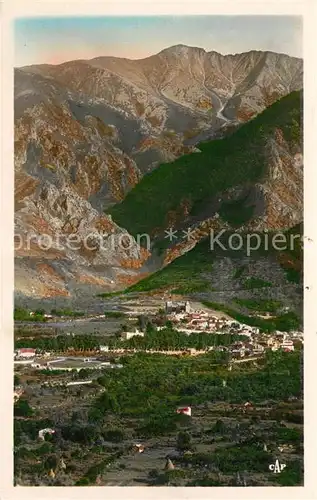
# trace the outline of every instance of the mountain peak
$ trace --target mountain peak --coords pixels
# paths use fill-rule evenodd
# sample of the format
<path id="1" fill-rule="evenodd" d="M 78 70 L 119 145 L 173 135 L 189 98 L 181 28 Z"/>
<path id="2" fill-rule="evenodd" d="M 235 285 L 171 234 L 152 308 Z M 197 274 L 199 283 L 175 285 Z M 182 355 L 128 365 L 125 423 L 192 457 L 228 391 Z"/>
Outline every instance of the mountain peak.
<path id="1" fill-rule="evenodd" d="M 166 53 L 173 54 L 179 56 L 184 56 L 188 55 L 188 53 L 197 51 L 205 53 L 206 52 L 204 48 L 198 47 L 189 46 L 182 44 L 178 44 L 166 48 L 159 52 L 159 54 Z"/>

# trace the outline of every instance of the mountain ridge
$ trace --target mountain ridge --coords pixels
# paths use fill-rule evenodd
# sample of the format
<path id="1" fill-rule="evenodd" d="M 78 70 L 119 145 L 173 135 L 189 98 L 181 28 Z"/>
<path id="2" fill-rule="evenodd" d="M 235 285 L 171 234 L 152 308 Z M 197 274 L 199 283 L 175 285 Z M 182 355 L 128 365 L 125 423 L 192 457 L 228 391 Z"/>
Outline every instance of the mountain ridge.
<path id="1" fill-rule="evenodd" d="M 199 155 L 196 145 L 202 138 L 209 139 L 225 135 L 228 127 L 239 127 L 285 94 L 302 87 L 302 62 L 289 56 L 269 55 L 255 52 L 247 56 L 223 56 L 199 51 L 199 58 L 194 48 L 188 50 L 189 58 L 172 55 L 173 50 L 140 61 L 112 58 L 97 62 L 79 60 L 55 65 L 40 65 L 15 69 L 15 148 L 16 226 L 19 234 L 34 230 L 39 237 L 45 226 L 53 235 L 58 230 L 63 232 L 72 230 L 83 237 L 89 230 L 96 231 L 93 220 L 123 235 L 126 229 L 115 224 L 103 211 L 124 199 L 137 183 L 160 164 L 173 162 L 178 158 L 195 152 Z M 31 287 L 40 295 L 45 288 L 53 295 L 58 288 L 71 295 L 73 282 L 84 269 L 89 270 L 89 279 L 98 281 L 111 290 L 139 279 L 148 256 L 136 246 L 130 252 L 124 250 L 118 259 L 113 255 L 104 255 L 110 264 L 106 265 L 100 253 L 88 256 L 78 255 L 48 258 L 37 249 L 31 260 L 25 254 L 17 256 L 16 273 L 16 288 L 30 294 Z M 61 285 L 52 284 L 49 272 L 41 277 L 35 269 L 43 264 L 51 265 Z M 26 270 L 32 260 L 34 271 Z M 30 273 L 35 284 L 31 286 Z"/>
<path id="2" fill-rule="evenodd" d="M 166 47 L 157 52 L 145 57 L 135 59 L 130 57 L 124 57 L 107 55 L 103 55 L 95 56 L 89 59 L 79 59 L 69 60 L 59 63 L 35 63 L 28 65 L 18 66 L 14 69 L 19 69 L 30 68 L 40 66 L 60 66 L 74 62 L 92 61 L 96 59 L 102 58 L 106 58 L 117 59 L 128 61 L 143 61 L 150 58 L 158 55 L 167 51 L 171 51 L 176 48 L 181 47 L 201 51 L 207 54 L 216 54 L 225 57 L 241 55 L 246 55 L 254 53 L 271 54 L 276 54 L 281 56 L 285 56 L 296 60 L 303 61 L 302 57 L 295 56 L 282 52 L 277 52 L 268 50 L 252 49 L 248 51 L 239 52 L 233 53 L 224 53 L 214 50 L 207 50 L 202 47 L 192 46 L 184 44 L 177 44 Z"/>

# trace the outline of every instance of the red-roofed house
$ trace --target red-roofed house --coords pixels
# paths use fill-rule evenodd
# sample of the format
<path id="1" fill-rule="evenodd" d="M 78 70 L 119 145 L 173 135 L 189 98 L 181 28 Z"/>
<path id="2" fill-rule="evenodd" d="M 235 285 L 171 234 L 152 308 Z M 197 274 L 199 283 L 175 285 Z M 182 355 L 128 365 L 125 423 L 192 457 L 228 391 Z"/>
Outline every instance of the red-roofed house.
<path id="1" fill-rule="evenodd" d="M 185 407 L 180 407 L 176 410 L 178 414 L 184 414 L 190 416 L 191 416 L 191 407 L 189 406 Z"/>
<path id="2" fill-rule="evenodd" d="M 36 349 L 30 348 L 21 348 L 17 350 L 17 356 L 20 357 L 28 358 L 30 357 L 34 357 L 36 352 Z"/>

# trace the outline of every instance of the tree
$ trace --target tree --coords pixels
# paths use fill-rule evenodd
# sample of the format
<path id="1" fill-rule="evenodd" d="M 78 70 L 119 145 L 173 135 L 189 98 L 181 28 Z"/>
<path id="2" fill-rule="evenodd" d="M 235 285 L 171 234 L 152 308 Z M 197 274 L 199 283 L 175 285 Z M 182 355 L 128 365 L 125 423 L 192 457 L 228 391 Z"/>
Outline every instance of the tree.
<path id="1" fill-rule="evenodd" d="M 21 398 L 15 403 L 14 408 L 14 416 L 19 416 L 28 417 L 32 416 L 34 412 L 27 401 L 28 400 L 22 399 Z"/>
<path id="2" fill-rule="evenodd" d="M 216 433 L 221 433 L 221 434 L 225 432 L 226 428 L 226 426 L 222 420 L 217 420 L 213 428 L 213 431 Z"/>
<path id="3" fill-rule="evenodd" d="M 39 309 L 35 310 L 34 314 L 40 316 L 44 316 L 45 312 L 45 310 L 43 309 Z"/>
<path id="4" fill-rule="evenodd" d="M 177 443 L 176 447 L 178 451 L 183 452 L 190 449 L 191 445 L 191 437 L 189 433 L 187 432 L 179 432 L 177 438 Z"/>
<path id="5" fill-rule="evenodd" d="M 146 333 L 149 334 L 154 333 L 156 331 L 154 326 L 151 321 L 149 321 L 146 326 Z"/>
<path id="6" fill-rule="evenodd" d="M 56 455 L 54 454 L 50 454 L 46 459 L 44 463 L 44 468 L 47 470 L 54 469 L 57 467 L 58 459 Z"/>
<path id="7" fill-rule="evenodd" d="M 141 331 L 145 331 L 150 321 L 148 317 L 148 316 L 143 315 L 139 315 L 138 317 L 137 324 Z"/>
<path id="8" fill-rule="evenodd" d="M 123 441 L 125 436 L 123 431 L 120 429 L 110 429 L 105 431 L 103 436 L 106 441 L 115 442 L 113 443 L 118 443 Z"/>

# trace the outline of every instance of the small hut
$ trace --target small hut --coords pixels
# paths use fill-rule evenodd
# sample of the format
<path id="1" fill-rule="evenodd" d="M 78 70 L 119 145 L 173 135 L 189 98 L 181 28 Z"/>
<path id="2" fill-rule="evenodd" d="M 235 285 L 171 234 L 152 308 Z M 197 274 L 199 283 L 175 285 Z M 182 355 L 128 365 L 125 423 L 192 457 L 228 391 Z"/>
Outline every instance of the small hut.
<path id="1" fill-rule="evenodd" d="M 185 406 L 183 407 L 178 407 L 176 411 L 178 415 L 179 414 L 183 414 L 189 416 L 191 416 L 192 410 L 193 409 L 189 406 Z"/>
<path id="2" fill-rule="evenodd" d="M 167 458 L 167 459 L 164 469 L 168 471 L 170 470 L 174 470 L 175 468 L 174 464 L 173 463 L 170 458 Z"/>
<path id="3" fill-rule="evenodd" d="M 63 459 L 62 457 L 59 463 L 60 468 L 64 470 L 66 469 L 66 464 Z"/>
<path id="4" fill-rule="evenodd" d="M 142 453 L 144 452 L 144 446 L 142 444 L 138 443 L 136 443 L 133 447 L 133 449 L 135 452 Z"/>

